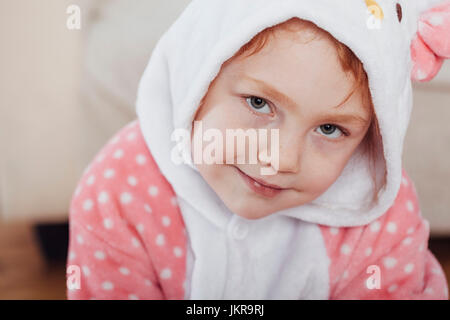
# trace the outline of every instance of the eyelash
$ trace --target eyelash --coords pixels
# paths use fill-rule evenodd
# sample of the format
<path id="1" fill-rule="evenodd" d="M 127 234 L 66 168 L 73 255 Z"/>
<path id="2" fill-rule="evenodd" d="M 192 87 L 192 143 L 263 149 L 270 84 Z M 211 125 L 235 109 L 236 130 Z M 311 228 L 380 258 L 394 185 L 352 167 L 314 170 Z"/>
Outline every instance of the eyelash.
<path id="1" fill-rule="evenodd" d="M 257 96 L 252 95 L 250 96 L 247 95 L 242 97 L 244 101 L 243 102 L 252 113 L 258 116 L 269 115 L 271 116 L 273 114 L 267 114 L 255 111 L 252 107 L 248 105 L 247 100 L 253 98 L 258 98 L 264 100 L 268 105 L 273 113 L 274 108 L 273 104 L 270 100 Z M 341 126 L 330 123 L 325 123 L 332 126 L 336 128 L 341 131 L 344 137 L 346 137 L 350 135 L 348 131 L 342 127 Z M 340 140 L 339 138 L 337 139 L 329 139 L 332 140 Z M 326 124 L 321 125 L 322 126 Z"/>

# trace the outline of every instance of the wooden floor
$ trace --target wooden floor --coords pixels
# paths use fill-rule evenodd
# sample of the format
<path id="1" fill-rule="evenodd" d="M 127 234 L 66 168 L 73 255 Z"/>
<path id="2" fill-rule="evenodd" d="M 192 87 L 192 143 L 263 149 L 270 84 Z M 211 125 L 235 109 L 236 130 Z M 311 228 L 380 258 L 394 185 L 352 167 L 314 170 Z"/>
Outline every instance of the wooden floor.
<path id="1" fill-rule="evenodd" d="M 7 299 L 66 299 L 65 288 L 65 261 L 57 262 L 48 265 L 42 257 L 31 226 L 26 224 L 0 224 L 0 300 Z"/>
<path id="2" fill-rule="evenodd" d="M 31 226 L 24 224 L 0 224 L 0 300 L 9 299 L 37 299 L 41 300 L 52 299 L 66 299 L 65 290 L 66 279 L 65 276 L 65 261 L 55 262 L 48 265 L 42 257 Z M 429 244 L 430 249 L 435 255 L 440 262 L 444 269 L 448 280 L 450 279 L 450 238 L 432 239 Z"/>

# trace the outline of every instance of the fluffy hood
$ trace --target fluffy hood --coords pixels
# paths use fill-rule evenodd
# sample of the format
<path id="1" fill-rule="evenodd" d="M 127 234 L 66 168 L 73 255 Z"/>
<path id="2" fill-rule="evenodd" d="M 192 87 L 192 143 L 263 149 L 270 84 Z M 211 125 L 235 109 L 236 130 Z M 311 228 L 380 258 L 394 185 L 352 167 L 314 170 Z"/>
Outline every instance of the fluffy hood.
<path id="1" fill-rule="evenodd" d="M 369 223 L 386 212 L 395 200 L 402 178 L 402 155 L 404 138 L 408 127 L 412 105 L 412 80 L 427 81 L 433 77 L 450 51 L 449 32 L 443 33 L 439 24 L 429 22 L 422 14 L 432 8 L 439 8 L 445 19 L 449 20 L 450 5 L 448 1 L 430 0 L 406 0 L 402 1 L 384 0 L 309 0 L 193 0 L 177 20 L 162 36 L 155 48 L 139 84 L 137 103 L 137 113 L 145 140 L 162 173 L 171 184 L 177 195 L 187 201 L 201 214 L 214 223 L 221 224 L 231 213 L 192 164 L 176 164 L 170 159 L 177 142 L 171 139 L 174 129 L 185 129 L 191 132 L 193 117 L 210 83 L 218 73 L 222 64 L 262 30 L 295 17 L 311 21 L 349 47 L 362 62 L 369 79 L 369 85 L 383 142 L 378 153 L 376 171 L 379 182 L 386 173 L 386 187 L 375 191 L 368 167 L 368 160 L 358 149 L 348 163 L 341 175 L 327 191 L 310 203 L 275 213 L 314 223 L 332 226 L 355 226 Z M 433 46 L 426 42 L 430 35 L 446 34 L 447 39 Z M 185 159 L 191 159 L 188 145 L 183 150 Z M 378 203 L 370 204 L 374 192 L 378 193 Z"/>

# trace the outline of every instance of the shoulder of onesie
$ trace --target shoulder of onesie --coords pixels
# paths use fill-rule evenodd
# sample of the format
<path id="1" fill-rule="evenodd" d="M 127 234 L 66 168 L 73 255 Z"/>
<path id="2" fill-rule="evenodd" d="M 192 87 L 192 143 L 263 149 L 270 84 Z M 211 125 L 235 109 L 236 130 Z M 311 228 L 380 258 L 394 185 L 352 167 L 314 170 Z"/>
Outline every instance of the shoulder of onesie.
<path id="1" fill-rule="evenodd" d="M 148 148 L 141 132 L 138 120 L 134 120 L 119 130 L 100 150 L 83 173 L 71 201 L 70 215 L 71 222 L 88 224 L 99 237 L 119 247 L 129 248 L 127 244 L 119 243 L 117 239 L 117 233 L 134 235 L 131 240 L 132 244 L 138 247 L 142 244 L 147 247 L 155 245 L 166 244 L 175 247 L 183 247 L 184 238 L 186 233 L 175 194 L 170 184 L 161 173 Z"/>
<path id="2" fill-rule="evenodd" d="M 425 221 L 422 216 L 418 197 L 415 186 L 413 182 L 408 175 L 404 168 L 402 171 L 402 181 L 398 192 L 394 202 L 390 208 L 382 215 L 373 221 L 363 226 L 349 227 L 332 227 L 320 225 L 321 230 L 327 243 L 336 242 L 336 239 L 345 238 L 352 239 L 354 243 L 359 241 L 363 235 L 374 237 L 372 236 L 382 237 L 390 234 L 389 239 L 394 242 L 408 234 L 413 233 L 414 228 Z"/>
<path id="3" fill-rule="evenodd" d="M 417 193 L 413 182 L 409 177 L 403 168 L 401 185 L 393 205 L 381 216 L 367 225 L 354 227 L 336 227 L 320 226 L 326 248 L 330 261 L 330 278 L 335 282 L 342 280 L 341 284 L 346 283 L 344 278 L 349 277 L 349 270 L 358 269 L 358 266 L 368 266 L 379 258 L 389 254 L 394 247 L 402 244 L 408 244 L 414 242 L 416 233 L 429 229 L 428 221 L 424 219 L 421 214 Z"/>

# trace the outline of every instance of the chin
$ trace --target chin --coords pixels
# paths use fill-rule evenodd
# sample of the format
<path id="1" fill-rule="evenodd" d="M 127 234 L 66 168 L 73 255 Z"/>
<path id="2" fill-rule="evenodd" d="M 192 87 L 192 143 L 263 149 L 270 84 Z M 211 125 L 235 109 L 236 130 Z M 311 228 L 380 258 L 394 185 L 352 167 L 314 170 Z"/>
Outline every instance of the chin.
<path id="1" fill-rule="evenodd" d="M 262 207 L 260 206 L 255 206 L 255 204 L 246 200 L 244 204 L 234 199 L 225 205 L 235 214 L 243 218 L 251 220 L 261 219 L 269 215 L 274 212 L 268 210 L 267 206 Z"/>

